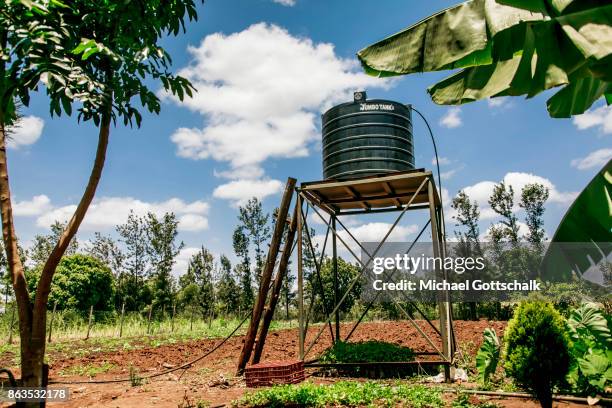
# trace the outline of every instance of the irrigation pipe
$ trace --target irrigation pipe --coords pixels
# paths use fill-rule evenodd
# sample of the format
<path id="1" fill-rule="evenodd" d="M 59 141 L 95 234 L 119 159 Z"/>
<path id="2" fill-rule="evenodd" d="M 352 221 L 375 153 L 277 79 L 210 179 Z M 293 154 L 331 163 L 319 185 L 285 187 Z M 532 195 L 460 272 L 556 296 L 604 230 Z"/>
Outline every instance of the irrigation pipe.
<path id="1" fill-rule="evenodd" d="M 195 359 L 188 362 L 180 366 L 172 368 L 162 372 L 149 375 L 148 376 L 140 377 L 142 380 L 149 379 L 165 375 L 181 369 L 186 369 L 208 356 L 218 349 L 230 339 L 251 316 L 247 314 L 247 315 L 233 331 L 219 343 L 209 351 Z M 49 381 L 49 384 L 66 384 L 70 385 L 81 384 L 96 384 L 117 383 L 131 381 L 131 378 L 124 378 L 126 379 L 103 380 L 81 381 Z"/>
<path id="2" fill-rule="evenodd" d="M 459 394 L 461 393 L 481 395 L 505 397 L 521 398 L 530 399 L 536 399 L 533 395 L 527 393 L 494 391 L 487 391 L 463 389 L 443 388 L 443 392 L 448 393 L 455 393 Z M 577 402 L 575 403 L 589 404 L 587 398 L 561 395 L 553 395 L 552 399 L 558 401 Z M 603 398 L 599 398 L 598 403 L 602 403 L 606 405 L 612 405 L 612 398 Z"/>

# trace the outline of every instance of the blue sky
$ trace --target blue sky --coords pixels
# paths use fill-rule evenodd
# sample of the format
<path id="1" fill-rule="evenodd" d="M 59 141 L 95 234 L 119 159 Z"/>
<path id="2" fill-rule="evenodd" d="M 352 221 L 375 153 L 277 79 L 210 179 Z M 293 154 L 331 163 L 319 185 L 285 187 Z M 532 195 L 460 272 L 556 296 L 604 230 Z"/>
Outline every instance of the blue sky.
<path id="1" fill-rule="evenodd" d="M 114 224 L 123 222 L 129 207 L 139 211 L 175 211 L 181 220 L 180 238 L 187 245 L 175 268 L 179 273 L 189 255 L 202 244 L 217 254 L 231 254 L 231 234 L 236 222 L 237 206 L 253 194 L 262 198 L 268 211 L 278 204 L 280 191 L 288 175 L 305 182 L 321 178 L 320 137 L 320 113 L 335 103 L 347 101 L 354 90 L 367 89 L 369 97 L 386 98 L 412 104 L 424 113 L 433 126 L 442 158 L 443 187 L 451 196 L 464 187 L 481 204 L 483 233 L 494 220 L 486 206 L 486 197 L 493 183 L 504 179 L 519 188 L 527 182 L 540 181 L 552 188 L 545 220 L 547 233 L 551 236 L 572 199 L 612 155 L 612 111 L 599 103 L 587 114 L 574 119 L 549 119 L 545 107 L 546 93 L 530 100 L 516 98 L 473 103 L 457 108 L 437 106 L 428 97 L 425 88 L 450 73 L 414 75 L 386 82 L 363 75 L 355 59 L 356 51 L 447 6 L 454 2 L 389 0 L 373 1 L 285 0 L 209 0 L 199 7 L 200 21 L 188 25 L 187 35 L 163 40 L 173 58 L 175 70 L 189 77 L 200 91 L 193 100 L 180 104 L 165 96 L 160 116 L 145 115 L 141 129 L 118 127 L 112 131 L 106 168 L 92 209 L 78 237 L 86 241 L 96 230 L 112 234 Z M 37 94 L 23 114 L 27 117 L 16 135 L 8 157 L 19 239 L 27 245 L 35 234 L 46 232 L 53 219 L 66 219 L 80 196 L 88 175 L 96 141 L 96 129 L 92 124 L 78 125 L 75 118 L 50 118 L 45 96 Z M 432 148 L 423 124 L 415 119 L 416 167 L 432 168 Z M 365 217 L 349 221 L 363 240 L 380 236 L 390 218 Z M 393 238 L 397 240 L 409 239 L 424 216 L 411 214 Z"/>

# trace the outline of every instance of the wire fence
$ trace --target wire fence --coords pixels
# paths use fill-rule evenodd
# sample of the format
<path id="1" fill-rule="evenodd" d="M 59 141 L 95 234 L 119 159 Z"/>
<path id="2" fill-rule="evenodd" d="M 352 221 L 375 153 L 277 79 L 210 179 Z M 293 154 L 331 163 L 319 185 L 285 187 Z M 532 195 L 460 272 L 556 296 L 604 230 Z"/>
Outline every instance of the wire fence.
<path id="1" fill-rule="evenodd" d="M 188 305 L 180 311 L 173 307 L 170 311 L 156 309 L 150 305 L 139 311 L 126 311 L 123 307 L 116 310 L 95 310 L 91 308 L 87 311 L 67 309 L 61 310 L 54 306 L 47 314 L 47 339 L 49 343 L 76 340 L 99 339 L 114 339 L 144 337 L 173 336 L 177 338 L 220 338 L 225 336 L 245 317 L 251 313 L 251 309 L 231 314 L 201 314 Z M 0 344 L 15 344 L 19 337 L 18 313 L 15 302 L 10 302 L 0 316 Z M 342 322 L 351 322 L 361 318 L 365 321 L 397 320 L 399 316 L 394 316 L 385 310 L 374 308 L 370 309 L 367 316 L 361 316 L 363 305 L 358 303 L 348 312 L 341 315 Z M 284 310 L 277 310 L 278 314 L 271 324 L 271 330 L 297 327 L 297 311 L 292 307 L 288 319 Z M 312 315 L 311 324 L 317 325 L 323 320 Z M 429 307 L 427 311 L 430 318 L 435 318 L 435 309 Z"/>
<path id="2" fill-rule="evenodd" d="M 179 337 L 224 337 L 246 314 L 231 314 L 220 316 L 205 315 L 187 310 L 179 312 L 174 309 L 167 313 L 156 313 L 150 306 L 142 311 L 129 311 L 122 310 L 100 311 L 92 308 L 88 311 L 70 310 L 59 310 L 55 308 L 49 311 L 47 317 L 47 338 L 48 342 L 109 338 L 125 338 L 147 336 L 173 335 Z M 0 318 L 0 343 L 14 344 L 19 336 L 17 306 L 13 303 L 8 305 Z M 291 321 L 279 326 L 292 326 Z"/>

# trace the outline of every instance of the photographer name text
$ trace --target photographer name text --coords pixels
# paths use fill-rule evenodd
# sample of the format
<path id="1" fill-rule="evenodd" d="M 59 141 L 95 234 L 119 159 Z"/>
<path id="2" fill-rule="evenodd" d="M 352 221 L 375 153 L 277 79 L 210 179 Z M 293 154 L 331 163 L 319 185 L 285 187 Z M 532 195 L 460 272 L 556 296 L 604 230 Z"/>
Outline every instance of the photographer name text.
<path id="1" fill-rule="evenodd" d="M 515 280 L 510 282 L 494 281 L 485 281 L 484 280 L 465 280 L 461 282 L 449 282 L 445 280 L 440 281 L 436 280 L 421 280 L 417 282 L 406 280 L 401 280 L 397 282 L 385 282 L 381 280 L 373 280 L 372 285 L 373 289 L 377 291 L 478 291 L 540 291 L 541 282 L 535 280 L 523 281 L 519 281 Z"/>

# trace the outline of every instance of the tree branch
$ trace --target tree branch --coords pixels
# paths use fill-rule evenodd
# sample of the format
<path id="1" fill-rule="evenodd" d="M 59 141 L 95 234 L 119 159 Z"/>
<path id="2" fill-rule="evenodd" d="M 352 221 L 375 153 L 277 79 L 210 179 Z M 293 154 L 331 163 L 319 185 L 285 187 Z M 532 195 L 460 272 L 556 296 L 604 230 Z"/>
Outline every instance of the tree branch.
<path id="1" fill-rule="evenodd" d="M 94 197 L 101 176 L 105 161 L 109 137 L 111 117 L 110 107 L 107 112 L 103 117 L 99 132 L 97 149 L 93 167 L 85 190 L 77 207 L 72 217 L 68 223 L 44 265 L 38 285 L 35 298 L 34 309 L 35 313 L 33 325 L 33 333 L 44 329 L 45 319 L 38 314 L 45 315 L 41 312 L 46 309 L 49 294 L 52 280 L 55 270 L 71 241 L 76 234 Z"/>

